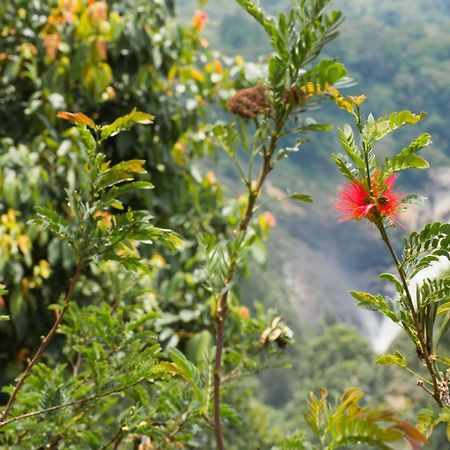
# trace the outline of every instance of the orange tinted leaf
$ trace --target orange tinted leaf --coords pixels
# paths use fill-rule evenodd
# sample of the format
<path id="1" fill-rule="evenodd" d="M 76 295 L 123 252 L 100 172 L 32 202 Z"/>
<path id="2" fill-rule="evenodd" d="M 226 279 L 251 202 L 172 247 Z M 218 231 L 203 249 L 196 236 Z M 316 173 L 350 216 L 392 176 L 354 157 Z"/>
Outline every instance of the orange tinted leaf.
<path id="1" fill-rule="evenodd" d="M 396 423 L 396 427 L 404 432 L 406 436 L 419 442 L 426 444 L 428 443 L 428 441 L 426 437 L 410 423 L 406 421 L 402 420 L 396 420 L 395 423 Z"/>
<path id="2" fill-rule="evenodd" d="M 84 114 L 80 112 L 76 113 L 66 112 L 57 112 L 57 117 L 61 119 L 76 123 L 81 123 L 86 125 L 90 127 L 91 128 L 96 128 L 96 124 L 95 123 L 91 118 Z"/>
<path id="3" fill-rule="evenodd" d="M 31 247 L 31 241 L 28 235 L 24 234 L 23 234 L 19 236 L 17 241 L 19 249 L 24 255 Z"/>

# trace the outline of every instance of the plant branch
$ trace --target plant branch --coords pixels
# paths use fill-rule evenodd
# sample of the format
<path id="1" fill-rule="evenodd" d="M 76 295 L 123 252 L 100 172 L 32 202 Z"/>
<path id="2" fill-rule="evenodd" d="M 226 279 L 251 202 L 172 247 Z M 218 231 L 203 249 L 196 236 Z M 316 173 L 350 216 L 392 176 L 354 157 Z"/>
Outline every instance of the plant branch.
<path id="1" fill-rule="evenodd" d="M 382 218 L 378 218 L 376 224 L 381 236 L 389 251 L 394 262 L 401 280 L 407 301 L 407 307 L 409 310 L 414 323 L 417 341 L 416 343 L 418 352 L 423 359 L 431 377 L 433 387 L 433 391 L 432 395 L 439 406 L 443 406 L 441 399 L 439 386 L 440 378 L 434 367 L 432 358 L 417 315 L 409 288 L 406 275 L 391 243 L 384 224 Z"/>
<path id="2" fill-rule="evenodd" d="M 374 222 L 380 233 L 381 238 L 387 247 L 390 254 L 393 260 L 400 278 L 406 298 L 404 304 L 411 316 L 414 325 L 415 331 L 416 348 L 420 358 L 424 361 L 432 380 L 434 394 L 433 392 L 432 396 L 441 407 L 443 406 L 440 393 L 440 377 L 433 364 L 433 360 L 424 335 L 412 298 L 408 283 L 406 274 L 402 264 L 397 256 L 395 251 L 391 243 L 382 217 L 378 210 L 374 207 L 375 213 L 375 218 Z M 373 189 L 370 171 L 369 153 L 370 149 L 367 146 L 365 141 L 361 138 L 367 180 L 369 192 L 371 197 L 373 196 Z M 361 117 L 359 107 L 356 122 L 361 135 L 362 131 Z"/>
<path id="3" fill-rule="evenodd" d="M 122 438 L 123 428 L 124 427 L 120 426 L 117 432 L 103 445 L 102 446 L 99 450 L 105 450 L 110 446 Z M 116 447 L 117 446 L 113 447 L 116 448 Z"/>
<path id="4" fill-rule="evenodd" d="M 257 179 L 254 184 L 249 186 L 247 206 L 244 214 L 241 219 L 240 224 L 232 245 L 233 252 L 231 255 L 226 277 L 225 278 L 223 288 L 218 300 L 215 320 L 216 340 L 216 346 L 214 368 L 214 381 L 213 392 L 214 414 L 214 430 L 217 450 L 224 450 L 224 447 L 220 408 L 221 402 L 222 368 L 222 358 L 225 341 L 224 334 L 225 322 L 228 310 L 228 295 L 234 280 L 235 273 L 238 266 L 238 248 L 237 244 L 241 238 L 245 236 L 250 222 L 253 216 L 256 202 L 260 194 L 264 182 L 267 176 L 272 169 L 272 157 L 276 149 L 283 123 L 280 120 L 276 125 L 274 130 L 271 136 L 269 146 L 263 148 L 263 163 Z"/>
<path id="5" fill-rule="evenodd" d="M 57 318 L 52 327 L 46 336 L 41 337 L 41 343 L 33 358 L 28 363 L 27 367 L 20 377 L 16 384 L 4 409 L 0 415 L 0 427 L 4 426 L 9 421 L 4 421 L 10 411 L 16 399 L 17 395 L 24 383 L 31 373 L 34 366 L 39 361 L 47 347 L 55 335 L 69 306 L 71 300 L 77 283 L 82 271 L 82 263 L 81 260 L 78 264 L 70 283 L 69 288 L 64 299 L 63 309 L 57 314 Z"/>
<path id="6" fill-rule="evenodd" d="M 146 380 L 146 378 L 144 377 L 128 385 L 122 386 L 118 388 L 112 389 L 93 396 L 77 400 L 72 401 L 67 403 L 56 405 L 48 408 L 30 412 L 17 416 L 11 418 L 0 423 L 0 427 L 2 427 L 13 422 L 33 417 L 55 411 L 65 408 L 75 406 L 81 405 L 87 403 L 112 395 L 120 393 Z"/>

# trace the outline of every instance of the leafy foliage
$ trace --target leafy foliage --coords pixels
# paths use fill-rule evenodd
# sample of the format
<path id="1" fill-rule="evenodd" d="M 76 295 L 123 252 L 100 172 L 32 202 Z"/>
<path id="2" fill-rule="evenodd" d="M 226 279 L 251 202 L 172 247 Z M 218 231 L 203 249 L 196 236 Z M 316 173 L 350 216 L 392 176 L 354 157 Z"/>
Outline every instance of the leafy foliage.
<path id="1" fill-rule="evenodd" d="M 40 207 L 32 223 L 49 229 L 68 242 L 76 258 L 77 270 L 64 301 L 61 311 L 57 311 L 55 323 L 14 387 L 7 390 L 10 394 L 10 399 L 1 417 L 0 427 L 7 427 L 2 439 L 5 445 L 25 445 L 22 432 L 28 430 L 27 425 L 36 430 L 34 422 L 21 423 L 16 427 L 15 422 L 61 410 L 60 420 L 53 421 L 51 427 L 44 421 L 45 432 L 39 433 L 47 442 L 54 440 L 58 442 L 69 434 L 75 436 L 78 430 L 74 427 L 61 433 L 61 426 L 67 417 L 66 409 L 77 407 L 119 394 L 144 382 L 156 383 L 180 372 L 181 368 L 159 361 L 160 349 L 154 333 L 143 333 L 138 330 L 149 318 L 154 318 L 155 314 L 148 314 L 127 322 L 123 318 L 124 312 L 120 310 L 111 316 L 111 305 L 103 304 L 82 309 L 71 309 L 72 320 L 61 329 L 59 325 L 70 304 L 81 268 L 93 260 L 116 260 L 129 269 L 145 268 L 135 250 L 137 242 L 152 243 L 154 238 L 176 249 L 183 242 L 171 231 L 153 227 L 148 212 L 128 210 L 121 214 L 113 214 L 109 208 L 123 209 L 122 203 L 110 192 L 110 188 L 126 187 L 138 188 L 143 186 L 134 182 L 135 175 L 145 173 L 142 166 L 145 161 L 128 161 L 116 164 L 110 168 L 94 137 L 85 127 L 96 128 L 94 121 L 84 114 L 60 113 L 59 117 L 77 123 L 81 140 L 86 155 L 85 176 L 90 182 L 85 189 L 68 191 L 68 214 L 70 221 L 50 207 Z M 67 356 L 74 362 L 71 377 L 63 364 L 58 365 L 54 371 L 49 367 L 42 365 L 34 367 L 58 328 L 68 336 Z M 138 122 L 147 121 L 150 116 L 134 111 L 123 120 L 117 120 L 110 129 L 117 128 L 117 132 Z M 101 435 L 94 439 L 93 434 L 89 440 L 91 446 L 101 446 Z M 119 365 L 115 367 L 113 355 L 119 353 Z M 15 415 L 11 419 L 6 415 L 12 410 Z M 20 404 L 15 402 L 18 392 L 20 396 Z M 136 406 L 130 405 L 133 416 Z M 119 435 L 123 438 L 125 434 L 121 428 Z"/>
<path id="2" fill-rule="evenodd" d="M 329 450 L 343 448 L 348 445 L 355 444 L 362 445 L 367 444 L 382 449 L 393 449 L 389 444 L 398 441 L 403 440 L 411 444 L 411 448 L 419 448 L 421 444 L 427 444 L 427 439 L 409 423 L 397 418 L 391 410 L 381 409 L 374 409 L 368 406 L 364 407 L 359 404 L 365 394 L 352 387 L 343 394 L 341 401 L 332 406 L 328 402 L 326 389 L 322 389 L 319 398 L 314 394 L 310 395 L 306 417 L 307 424 L 314 435 L 317 445 L 303 440 L 302 436 L 292 438 L 280 446 L 281 449 L 308 449 L 321 448 Z"/>
<path id="3" fill-rule="evenodd" d="M 381 117 L 377 119 L 369 115 L 360 132 L 361 142 L 356 142 L 352 128 L 348 125 L 338 132 L 345 154 L 334 154 L 333 159 L 343 175 L 350 180 L 364 179 L 366 175 L 365 157 L 367 157 L 371 174 L 378 170 L 382 170 L 386 174 L 397 172 L 412 168 L 421 169 L 428 168 L 428 162 L 415 154 L 431 143 L 431 138 L 429 134 L 424 133 L 395 155 L 389 158 L 385 158 L 384 165 L 376 159 L 372 151 L 374 143 L 388 134 L 404 126 L 417 123 L 424 118 L 425 114 L 416 115 L 408 111 L 402 111 L 397 113 L 393 113 L 388 117 Z M 348 97 L 350 112 L 355 115 L 354 109 L 360 109 L 354 97 Z M 335 99 L 339 105 L 339 96 Z"/>
<path id="4" fill-rule="evenodd" d="M 394 364 L 410 370 L 419 377 L 418 385 L 424 388 L 442 409 L 449 405 L 449 382 L 448 359 L 444 356 L 439 355 L 438 347 L 442 337 L 448 328 L 448 313 L 442 320 L 442 316 L 447 310 L 449 290 L 448 279 L 445 275 L 419 278 L 424 270 L 436 265 L 442 259 L 450 259 L 449 225 L 437 222 L 428 224 L 420 231 L 412 233 L 404 239 L 404 248 L 402 258 L 398 258 L 387 232 L 387 228 L 395 226 L 397 210 L 399 206 L 396 194 L 392 193 L 393 172 L 411 168 L 423 169 L 429 166 L 423 159 L 415 154 L 432 141 L 427 133 L 421 135 L 398 154 L 386 159 L 384 167 L 377 162 L 373 149 L 374 143 L 396 129 L 419 122 L 425 115 L 416 115 L 404 110 L 376 120 L 371 114 L 365 120 L 362 116 L 360 105 L 350 98 L 356 110 L 350 110 L 355 119 L 360 141 L 356 144 L 352 129 L 348 126 L 338 133 L 347 156 L 343 157 L 334 154 L 334 160 L 344 176 L 349 179 L 350 187 L 343 191 L 345 195 L 344 206 L 349 208 L 351 218 L 360 219 L 366 217 L 376 226 L 396 267 L 398 277 L 389 273 L 384 273 L 379 276 L 393 285 L 397 294 L 395 300 L 380 294 L 376 295 L 360 292 L 351 293 L 360 306 L 377 311 L 400 325 L 405 329 L 415 348 L 418 356 L 428 373 L 426 378 L 410 369 L 407 361 L 400 352 L 382 356 L 376 362 L 380 364 Z M 392 183 L 380 193 L 378 184 L 380 179 Z M 393 201 L 393 209 L 382 210 Z M 425 386 L 425 381 L 431 386 L 432 390 Z M 401 200 L 406 204 L 412 200 Z M 365 198 L 357 196 L 362 192 Z"/>
<path id="5" fill-rule="evenodd" d="M 77 264 L 84 264 L 93 258 L 115 259 L 126 263 L 129 268 L 134 267 L 140 259 L 133 256 L 132 251 L 135 242 L 150 243 L 157 239 L 174 249 L 182 247 L 182 240 L 175 233 L 151 225 L 151 217 L 146 211 L 134 211 L 130 209 L 121 214 L 114 214 L 111 210 L 123 210 L 124 207 L 118 196 L 133 189 L 144 189 L 153 187 L 151 183 L 134 181 L 137 175 L 146 173 L 143 160 L 132 160 L 119 162 L 111 167 L 104 154 L 98 151 L 94 135 L 85 129 L 86 125 L 101 133 L 101 140 L 114 135 L 138 123 L 150 123 L 152 116 L 134 110 L 133 112 L 109 125 L 97 127 L 92 119 L 83 114 L 59 113 L 57 117 L 77 123 L 81 127 L 80 135 L 87 158 L 85 169 L 87 176 L 91 183 L 85 192 L 80 190 L 68 191 L 68 201 L 70 221 L 51 208 L 47 207 L 38 207 L 37 216 L 31 223 L 47 228 L 69 243 L 77 258 Z"/>
<path id="6" fill-rule="evenodd" d="M 336 37 L 341 14 L 325 11 L 328 0 L 297 1 L 289 12 L 272 16 L 252 1 L 237 1 L 268 33 L 274 52 L 258 77 L 256 88 L 241 58 L 229 59 L 207 49 L 198 13 L 190 26 L 181 27 L 173 18 L 174 2 L 154 0 L 18 2 L 0 5 L 1 29 L 6 43 L 0 54 L 1 97 L 0 130 L 2 153 L 0 190 L 3 195 L 0 233 L 7 245 L 2 246 L 1 276 L 11 288 L 3 303 L 10 319 L 2 325 L 2 376 L 9 381 L 26 368 L 16 387 L 5 388 L 13 407 L 0 416 L 1 441 L 5 448 L 126 448 L 133 445 L 160 448 L 203 448 L 210 447 L 217 357 L 212 356 L 221 343 L 213 342 L 212 325 L 222 313 L 218 299 L 225 297 L 223 321 L 226 316 L 223 375 L 217 386 L 227 399 L 219 409 L 230 445 L 254 446 L 254 436 L 261 428 L 255 405 L 240 398 L 242 378 L 270 366 L 292 339 L 293 332 L 276 311 L 257 308 L 255 314 L 240 304 L 237 290 L 238 272 L 251 256 L 261 264 L 267 255 L 263 244 L 275 220 L 258 202 L 264 180 L 276 163 L 304 145 L 303 134 L 331 129 L 302 115 L 329 97 L 348 109 L 361 100 L 347 100 L 334 88 L 345 83 L 346 69 L 335 60 L 316 60 L 324 45 Z M 203 176 L 197 165 L 199 157 L 214 155 L 214 146 L 219 146 L 231 157 L 247 190 L 246 195 L 225 203 L 213 172 Z M 209 99 L 223 106 L 231 91 L 244 86 L 240 100 L 248 101 L 255 92 L 259 95 L 252 121 L 206 126 L 200 123 Z M 311 203 L 310 195 L 288 191 L 286 198 Z M 425 137 L 405 151 L 396 168 L 425 141 Z M 40 344 L 38 337 L 55 316 L 53 327 Z M 266 424 L 260 441 L 269 444 L 271 437 Z M 289 147 L 279 140 L 288 135 L 297 142 Z M 413 120 L 403 114 L 391 126 Z M 67 130 L 55 116 L 75 124 Z M 429 297 L 441 287 L 431 286 L 423 295 Z M 37 346 L 37 359 L 25 361 Z M 250 157 L 244 171 L 241 161 L 246 154 Z M 300 445 L 301 432 L 289 445 Z M 154 127 L 133 127 L 154 122 Z M 139 110 L 156 111 L 155 117 Z M 252 170 L 263 167 L 256 178 Z M 75 266 L 75 277 L 67 284 Z M 240 417 L 243 405 L 247 414 Z"/>

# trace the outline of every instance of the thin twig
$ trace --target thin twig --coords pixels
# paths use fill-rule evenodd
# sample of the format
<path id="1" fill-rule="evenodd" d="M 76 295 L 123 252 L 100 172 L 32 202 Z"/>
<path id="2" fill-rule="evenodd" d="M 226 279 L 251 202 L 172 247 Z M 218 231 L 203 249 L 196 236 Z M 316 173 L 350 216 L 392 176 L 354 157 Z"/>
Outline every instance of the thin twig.
<path id="1" fill-rule="evenodd" d="M 124 435 L 119 435 L 117 438 L 115 443 L 114 444 L 113 450 L 118 450 L 119 446 L 123 440 L 124 439 Z"/>
<path id="2" fill-rule="evenodd" d="M 224 450 L 223 433 L 222 429 L 220 405 L 221 405 L 222 365 L 222 358 L 225 341 L 224 336 L 224 330 L 228 309 L 228 295 L 234 280 L 235 273 L 238 266 L 238 252 L 237 245 L 232 245 L 235 250 L 231 255 L 226 277 L 225 278 L 222 292 L 218 300 L 215 320 L 216 340 L 216 346 L 214 368 L 213 402 L 214 406 L 214 431 L 217 450 Z M 278 121 L 273 132 L 268 147 L 263 147 L 263 163 L 254 186 L 249 186 L 247 207 L 239 225 L 239 229 L 234 240 L 234 244 L 244 237 L 246 233 L 254 212 L 256 202 L 259 196 L 264 182 L 267 176 L 272 169 L 272 157 L 276 148 L 284 122 Z"/>
<path id="3" fill-rule="evenodd" d="M 31 373 L 34 366 L 41 358 L 48 345 L 55 335 L 69 306 L 71 300 L 77 283 L 82 271 L 82 263 L 80 262 L 77 267 L 70 283 L 68 291 L 65 297 L 63 307 L 57 316 L 56 320 L 47 335 L 41 338 L 41 343 L 33 358 L 29 361 L 27 366 L 17 382 L 3 411 L 0 415 L 0 428 L 8 422 L 5 420 L 16 399 L 18 393 L 22 387 L 25 381 Z"/>
<path id="4" fill-rule="evenodd" d="M 123 430 L 123 428 L 124 427 L 120 426 L 118 431 L 103 445 L 101 446 L 99 450 L 105 450 L 111 445 L 115 443 L 115 441 L 116 441 L 121 438 Z"/>
<path id="5" fill-rule="evenodd" d="M 146 378 L 144 377 L 128 385 L 106 391 L 102 393 L 89 397 L 77 400 L 72 401 L 67 403 L 56 405 L 48 408 L 30 412 L 13 417 L 0 423 L 0 428 L 13 422 L 29 418 L 44 414 L 62 409 L 69 407 L 76 406 L 91 402 L 112 395 L 120 393 L 146 380 Z"/>

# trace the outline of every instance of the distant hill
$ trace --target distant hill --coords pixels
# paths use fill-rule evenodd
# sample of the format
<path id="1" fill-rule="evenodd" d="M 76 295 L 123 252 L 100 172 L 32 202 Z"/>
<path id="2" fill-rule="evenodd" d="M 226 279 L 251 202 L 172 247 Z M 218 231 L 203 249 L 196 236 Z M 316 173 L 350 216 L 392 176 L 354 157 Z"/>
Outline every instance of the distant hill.
<path id="1" fill-rule="evenodd" d="M 381 151 L 386 152 L 406 145 L 408 139 L 424 131 L 432 133 L 434 145 L 426 151 L 432 164 L 440 167 L 450 165 L 450 101 L 450 2 L 445 0 L 337 0 L 331 6 L 342 11 L 346 19 L 341 28 L 341 36 L 326 49 L 327 56 L 337 58 L 345 63 L 356 84 L 347 92 L 357 94 L 364 93 L 368 98 L 366 109 L 378 115 L 397 110 L 427 111 L 429 116 L 422 125 L 393 135 Z M 289 187 L 293 190 L 313 194 L 316 199 L 315 205 L 288 207 L 281 204 L 274 209 L 279 225 L 271 241 L 275 273 L 284 278 L 289 297 L 295 309 L 303 318 L 318 319 L 326 309 L 334 309 L 341 318 L 349 320 L 371 334 L 374 330 L 374 318 L 355 309 L 347 291 L 351 289 L 379 289 L 383 284 L 376 281 L 375 275 L 385 270 L 388 260 L 373 230 L 366 224 L 337 224 L 336 215 L 333 209 L 333 197 L 341 180 L 330 158 L 331 153 L 339 150 L 336 132 L 314 136 L 313 141 L 275 171 L 272 180 L 274 188 L 281 189 Z M 211 46 L 231 55 L 240 54 L 250 61 L 270 52 L 264 33 L 251 17 L 247 16 L 234 1 L 210 0 L 204 8 L 210 18 L 204 34 Z M 418 191 L 427 197 L 435 190 L 433 175 L 412 173 L 402 176 L 400 183 L 405 192 Z M 320 119 L 340 126 L 350 118 L 330 104 L 314 115 Z M 180 15 L 187 20 L 199 5 L 193 0 L 183 1 L 178 8 Z M 260 3 L 271 12 L 289 5 L 289 0 L 276 1 L 264 0 Z M 420 223 L 422 213 L 418 210 L 407 220 Z"/>

